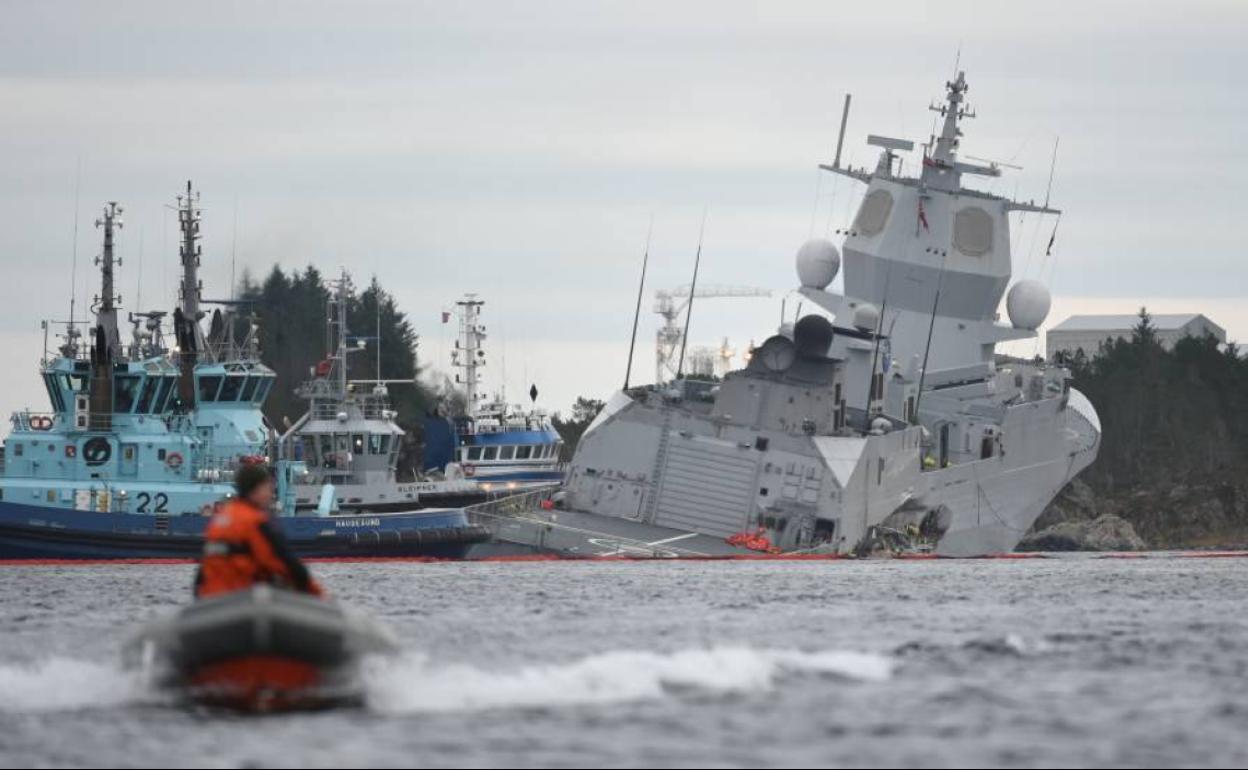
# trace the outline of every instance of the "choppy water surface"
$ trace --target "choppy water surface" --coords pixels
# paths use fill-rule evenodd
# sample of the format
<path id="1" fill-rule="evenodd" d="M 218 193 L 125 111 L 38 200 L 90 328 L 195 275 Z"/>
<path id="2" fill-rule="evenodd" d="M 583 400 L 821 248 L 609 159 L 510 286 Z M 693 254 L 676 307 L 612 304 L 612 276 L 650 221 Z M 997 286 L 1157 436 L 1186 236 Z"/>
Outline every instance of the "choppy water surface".
<path id="1" fill-rule="evenodd" d="M 327 564 L 315 568 L 336 596 L 371 610 L 396 627 L 408 653 L 369 668 L 363 709 L 245 719 L 187 707 L 118 668 L 118 647 L 135 624 L 186 599 L 192 568 L 179 566 L 0 567 L 0 765 L 195 766 L 810 766 L 1244 765 L 1248 760 L 1248 560 L 1173 558 L 1127 560 L 1081 557 L 1019 561 L 686 563 Z"/>

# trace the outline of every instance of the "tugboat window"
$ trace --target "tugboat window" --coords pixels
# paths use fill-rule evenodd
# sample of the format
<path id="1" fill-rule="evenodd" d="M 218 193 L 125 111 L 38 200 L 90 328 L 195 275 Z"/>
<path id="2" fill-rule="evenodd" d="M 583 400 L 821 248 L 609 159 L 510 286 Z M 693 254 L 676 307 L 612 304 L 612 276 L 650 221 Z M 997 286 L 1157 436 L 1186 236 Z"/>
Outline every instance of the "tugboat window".
<path id="1" fill-rule="evenodd" d="M 129 413 L 133 409 L 138 391 L 140 378 L 133 376 L 120 376 L 115 379 L 114 413 Z"/>
<path id="2" fill-rule="evenodd" d="M 477 461 L 481 459 L 482 449 L 481 447 L 471 447 L 468 452 L 468 459 L 471 461 Z"/>
<path id="3" fill-rule="evenodd" d="M 219 400 L 225 402 L 232 402 L 237 401 L 243 388 L 245 377 L 239 376 L 226 376 L 224 380 Z"/>
<path id="4" fill-rule="evenodd" d="M 516 447 L 509 445 L 500 448 L 500 454 L 499 459 L 505 461 L 514 459 L 516 450 Z"/>
<path id="5" fill-rule="evenodd" d="M 143 387 L 142 394 L 139 400 L 138 407 L 139 414 L 146 414 L 151 412 L 156 393 L 161 381 L 159 377 L 148 377 Z"/>
<path id="6" fill-rule="evenodd" d="M 498 446 L 491 446 L 484 449 L 483 460 L 490 461 L 496 460 L 498 456 Z"/>
<path id="7" fill-rule="evenodd" d="M 246 382 L 242 391 L 241 400 L 244 401 L 251 401 L 254 397 L 257 386 L 260 382 L 260 379 L 256 377 L 249 377 Z"/>
<path id="8" fill-rule="evenodd" d="M 380 454 L 387 454 L 389 450 L 391 436 L 387 435 L 381 435 Z"/>
<path id="9" fill-rule="evenodd" d="M 218 392 L 220 388 L 222 377 L 218 376 L 206 376 L 200 378 L 198 383 L 199 387 L 199 399 L 203 402 L 212 402 L 216 401 Z"/>
<path id="10" fill-rule="evenodd" d="M 520 460 L 530 459 L 532 452 L 532 447 L 527 445 L 522 445 L 517 448 L 516 458 Z"/>
<path id="11" fill-rule="evenodd" d="M 352 439 L 352 450 L 355 454 L 362 455 L 365 451 L 365 440 L 363 434 L 353 434 Z"/>

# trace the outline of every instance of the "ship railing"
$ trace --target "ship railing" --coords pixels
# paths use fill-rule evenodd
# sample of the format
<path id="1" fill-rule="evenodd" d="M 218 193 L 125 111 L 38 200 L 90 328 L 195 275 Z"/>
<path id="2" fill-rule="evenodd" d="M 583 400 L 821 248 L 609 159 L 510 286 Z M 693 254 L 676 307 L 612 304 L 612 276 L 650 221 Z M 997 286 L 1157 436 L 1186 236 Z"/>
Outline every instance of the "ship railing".
<path id="1" fill-rule="evenodd" d="M 542 550 L 552 550 L 574 553 L 583 548 L 586 556 L 612 556 L 646 558 L 672 558 L 698 556 L 703 554 L 668 544 L 650 542 L 601 531 L 559 523 L 556 519 L 558 511 L 553 508 L 555 495 L 560 488 L 556 485 L 492 500 L 466 507 L 464 511 L 469 522 L 486 528 L 494 541 L 518 544 Z"/>

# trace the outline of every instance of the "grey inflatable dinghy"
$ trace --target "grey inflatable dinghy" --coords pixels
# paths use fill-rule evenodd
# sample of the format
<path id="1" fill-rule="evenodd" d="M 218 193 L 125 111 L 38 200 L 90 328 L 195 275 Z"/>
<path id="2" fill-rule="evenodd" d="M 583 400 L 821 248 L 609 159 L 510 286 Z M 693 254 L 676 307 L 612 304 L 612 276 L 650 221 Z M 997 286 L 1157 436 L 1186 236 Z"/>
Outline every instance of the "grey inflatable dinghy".
<path id="1" fill-rule="evenodd" d="M 325 705 L 348 697 L 355 666 L 365 655 L 396 652 L 398 643 L 390 630 L 368 616 L 335 602 L 264 585 L 249 589 L 197 601 L 167 618 L 146 625 L 125 648 L 122 655 L 128 664 L 164 674 L 183 687 L 193 698 L 250 710 L 268 710 Z"/>

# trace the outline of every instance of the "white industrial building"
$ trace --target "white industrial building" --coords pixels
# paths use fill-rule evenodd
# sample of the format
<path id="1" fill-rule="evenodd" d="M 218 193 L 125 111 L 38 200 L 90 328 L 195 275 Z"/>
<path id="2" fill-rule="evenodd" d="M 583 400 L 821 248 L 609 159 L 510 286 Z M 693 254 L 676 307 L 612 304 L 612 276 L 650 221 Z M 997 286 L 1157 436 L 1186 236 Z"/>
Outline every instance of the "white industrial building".
<path id="1" fill-rule="evenodd" d="M 1109 340 L 1130 339 L 1134 330 L 1140 322 L 1139 314 L 1105 315 L 1075 315 L 1048 330 L 1046 336 L 1046 349 L 1050 358 L 1061 352 L 1071 356 L 1081 349 L 1088 358 L 1097 355 L 1102 344 Z M 1156 337 L 1163 347 L 1170 350 L 1181 338 L 1212 336 L 1221 344 L 1226 344 L 1226 331 L 1201 313 L 1161 314 L 1150 315 L 1150 320 L 1156 331 Z"/>

